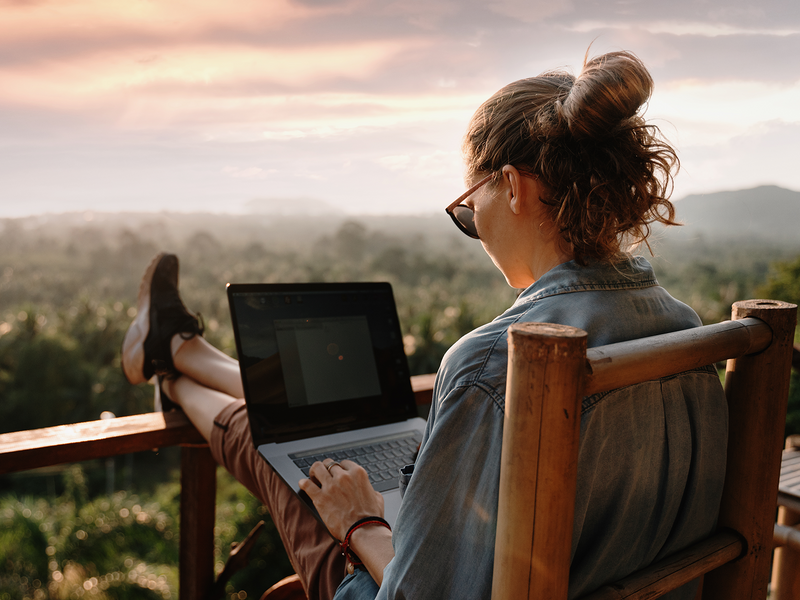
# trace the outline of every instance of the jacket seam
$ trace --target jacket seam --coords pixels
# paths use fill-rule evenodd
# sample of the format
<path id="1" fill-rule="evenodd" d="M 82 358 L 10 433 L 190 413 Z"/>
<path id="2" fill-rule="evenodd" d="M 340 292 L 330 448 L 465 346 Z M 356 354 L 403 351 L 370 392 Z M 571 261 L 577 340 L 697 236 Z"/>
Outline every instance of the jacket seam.
<path id="1" fill-rule="evenodd" d="M 637 282 L 605 282 L 601 284 L 577 284 L 556 289 L 552 291 L 544 290 L 536 293 L 529 297 L 521 297 L 518 301 L 521 305 L 545 298 L 560 295 L 589 291 L 619 291 L 637 289 L 644 289 L 650 287 L 655 287 L 659 285 L 657 279 L 648 279 L 648 280 Z"/>
<path id="2" fill-rule="evenodd" d="M 463 392 L 473 387 L 481 390 L 488 396 L 495 408 L 502 412 L 504 414 L 505 410 L 504 405 L 504 400 L 499 392 L 492 386 L 484 382 L 476 380 L 471 382 L 464 382 L 453 387 L 451 393 L 457 391 Z"/>
<path id="3" fill-rule="evenodd" d="M 511 325 L 518 323 L 525 315 L 529 309 L 519 314 L 510 324 L 497 334 L 485 354 L 478 368 L 475 372 L 474 378 L 469 383 L 479 383 L 484 374 L 488 363 L 491 357 L 494 353 L 497 345 L 504 335 L 507 336 Z"/>

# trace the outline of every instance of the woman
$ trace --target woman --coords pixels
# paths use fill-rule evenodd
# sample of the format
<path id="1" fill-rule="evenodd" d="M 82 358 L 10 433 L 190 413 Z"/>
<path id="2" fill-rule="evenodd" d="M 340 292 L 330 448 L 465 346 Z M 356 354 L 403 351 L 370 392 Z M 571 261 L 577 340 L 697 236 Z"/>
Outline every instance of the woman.
<path id="1" fill-rule="evenodd" d="M 180 406 L 210 443 L 216 458 L 266 504 L 310 598 L 391 598 L 398 597 L 485 598 L 490 595 L 504 406 L 508 326 L 519 321 L 553 322 L 583 328 L 592 347 L 701 325 L 693 311 L 660 288 L 647 261 L 625 253 L 630 244 L 646 242 L 652 222 L 675 225 L 668 197 L 676 154 L 638 114 L 653 89 L 646 67 L 632 53 L 615 52 L 586 61 L 579 77 L 555 71 L 507 85 L 481 106 L 471 120 L 464 143 L 469 191 L 446 209 L 461 230 L 481 243 L 511 286 L 524 290 L 512 307 L 494 321 L 466 335 L 447 352 L 438 374 L 427 428 L 393 533 L 377 519 L 352 530 L 364 517 L 382 517 L 382 498 L 371 489 L 365 470 L 350 461 L 315 463 L 300 486 L 311 498 L 333 536 L 349 543 L 348 559 L 253 449 L 243 408 L 238 364 L 203 341 L 197 320 L 184 308 L 177 291 L 177 258 L 158 256 L 143 277 L 138 314 L 123 344 L 123 365 L 130 382 L 139 383 L 160 372 L 163 392 Z M 721 493 L 727 430 L 726 403 L 714 369 L 701 369 L 584 400 L 570 589 L 572 598 L 625 575 L 704 536 L 713 529 Z M 688 585 L 673 595 L 688 598 L 695 590 Z M 353 569 L 354 553 L 364 564 Z"/>

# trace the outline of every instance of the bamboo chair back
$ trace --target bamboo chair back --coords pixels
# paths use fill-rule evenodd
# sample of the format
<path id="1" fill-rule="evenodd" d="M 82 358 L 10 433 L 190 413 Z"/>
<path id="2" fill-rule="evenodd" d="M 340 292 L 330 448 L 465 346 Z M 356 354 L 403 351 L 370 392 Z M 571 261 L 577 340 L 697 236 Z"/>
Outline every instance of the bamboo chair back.
<path id="1" fill-rule="evenodd" d="M 582 397 L 670 375 L 727 359 L 725 389 L 730 413 L 727 470 L 717 534 L 663 561 L 590 595 L 591 600 L 658 597 L 704 574 L 703 598 L 763 599 L 767 596 L 772 540 L 797 306 L 767 299 L 735 302 L 730 322 L 586 350 L 586 333 L 573 327 L 529 322 L 512 326 L 509 335 L 509 362 L 492 598 L 496 600 L 527 598 L 539 600 L 567 600 L 575 502 L 563 502 L 575 497 Z"/>

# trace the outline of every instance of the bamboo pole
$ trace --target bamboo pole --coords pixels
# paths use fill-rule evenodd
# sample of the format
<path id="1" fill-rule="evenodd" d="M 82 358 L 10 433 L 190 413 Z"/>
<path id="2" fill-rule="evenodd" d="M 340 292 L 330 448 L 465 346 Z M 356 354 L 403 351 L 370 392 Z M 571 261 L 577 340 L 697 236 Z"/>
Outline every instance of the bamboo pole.
<path id="1" fill-rule="evenodd" d="M 772 333 L 768 325 L 756 318 L 744 318 L 736 321 L 727 321 L 699 328 L 695 328 L 593 348 L 587 350 L 588 372 L 585 382 L 584 393 L 589 395 L 659 378 L 732 358 L 760 351 L 771 344 Z"/>
<path id="2" fill-rule="evenodd" d="M 779 523 L 775 525 L 773 537 L 774 542 L 777 548 L 792 549 L 800 553 L 800 530 L 790 526 Z M 773 584 L 770 588 L 774 598 L 775 588 L 775 582 L 773 578 Z M 797 598 L 797 594 L 794 594 L 791 598 Z M 797 569 L 792 573 L 797 574 Z"/>
<path id="3" fill-rule="evenodd" d="M 749 317 L 756 317 L 766 322 L 773 331 L 773 343 L 764 351 L 728 361 L 725 386 L 729 407 L 729 433 L 727 470 L 718 526 L 731 528 L 741 533 L 748 543 L 746 555 L 706 575 L 703 595 L 706 600 L 719 599 L 731 600 L 740 599 L 762 600 L 766 598 L 772 550 L 772 538 L 779 474 L 792 352 L 792 344 L 796 321 L 796 306 L 784 302 L 765 300 L 748 300 L 733 304 L 732 319 L 737 320 Z"/>
<path id="4" fill-rule="evenodd" d="M 508 379 L 507 383 L 492 596 L 493 600 L 529 598 L 540 600 L 563 600 L 567 598 L 576 487 L 581 390 L 586 356 L 586 332 L 568 326 L 537 323 L 514 324 L 509 331 Z"/>

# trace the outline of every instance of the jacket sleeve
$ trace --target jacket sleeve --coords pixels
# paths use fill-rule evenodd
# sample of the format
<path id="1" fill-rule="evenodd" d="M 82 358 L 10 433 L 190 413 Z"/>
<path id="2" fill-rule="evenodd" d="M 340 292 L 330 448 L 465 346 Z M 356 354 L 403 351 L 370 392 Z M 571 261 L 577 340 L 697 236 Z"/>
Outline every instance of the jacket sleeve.
<path id="1" fill-rule="evenodd" d="M 437 401 L 424 445 L 417 460 L 413 476 L 406 491 L 393 538 L 396 555 L 384 572 L 384 581 L 377 598 L 486 598 L 490 596 L 493 563 L 503 419 L 502 399 L 491 389 L 477 383 L 454 388 Z"/>

